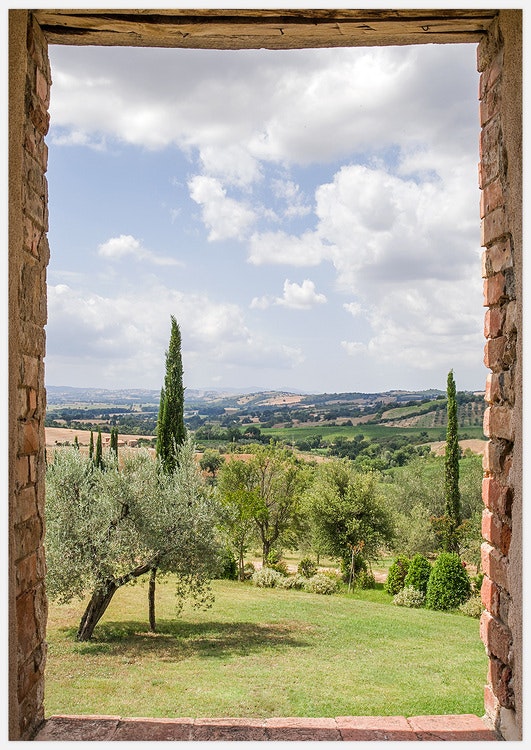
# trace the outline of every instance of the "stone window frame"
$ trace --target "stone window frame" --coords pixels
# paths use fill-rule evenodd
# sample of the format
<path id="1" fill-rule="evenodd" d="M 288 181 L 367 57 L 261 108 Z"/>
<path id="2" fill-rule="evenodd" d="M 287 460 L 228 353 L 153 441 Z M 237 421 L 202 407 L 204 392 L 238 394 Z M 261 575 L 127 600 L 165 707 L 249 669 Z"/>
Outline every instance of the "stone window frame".
<path id="1" fill-rule="evenodd" d="M 45 404 L 44 371 L 46 307 L 46 269 L 49 258 L 46 170 L 49 93 L 52 78 L 47 54 L 47 43 L 108 44 L 131 46 L 180 46 L 214 48 L 365 46 L 457 41 L 478 43 L 480 152 L 479 159 L 480 214 L 485 315 L 485 366 L 490 369 L 486 387 L 485 433 L 489 440 L 484 460 L 482 569 L 485 573 L 482 595 L 485 608 L 479 628 L 490 661 L 484 695 L 486 715 L 504 739 L 522 738 L 522 289 L 522 10 L 464 11 L 306 10 L 264 11 L 126 11 L 82 11 L 9 10 L 9 355 L 8 478 L 9 508 L 9 739 L 31 739 L 43 718 L 47 602 L 44 586 L 44 424 Z"/>

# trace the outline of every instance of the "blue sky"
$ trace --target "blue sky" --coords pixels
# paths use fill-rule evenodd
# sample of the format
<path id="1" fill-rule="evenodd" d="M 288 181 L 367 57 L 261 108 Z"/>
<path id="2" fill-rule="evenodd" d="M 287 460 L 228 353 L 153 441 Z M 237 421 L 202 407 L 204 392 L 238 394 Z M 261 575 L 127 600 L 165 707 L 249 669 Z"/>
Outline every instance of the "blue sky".
<path id="1" fill-rule="evenodd" d="M 214 51 L 51 46 L 50 53 L 53 77 L 48 169 L 51 259 L 48 274 L 47 385 L 161 388 L 172 314 L 181 324 L 185 385 L 190 388 L 216 387 L 296 389 L 318 392 L 445 388 L 447 371 L 454 369 L 458 389 L 483 389 L 485 382 L 478 175 L 478 80 L 475 45 L 428 45 L 419 47 L 285 51 Z"/>

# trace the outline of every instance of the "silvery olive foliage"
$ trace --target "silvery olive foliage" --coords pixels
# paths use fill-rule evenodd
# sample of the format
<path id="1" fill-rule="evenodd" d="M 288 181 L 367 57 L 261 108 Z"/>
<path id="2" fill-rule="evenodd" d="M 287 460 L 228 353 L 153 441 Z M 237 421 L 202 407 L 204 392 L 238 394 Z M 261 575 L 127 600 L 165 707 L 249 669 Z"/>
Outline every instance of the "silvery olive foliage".
<path id="1" fill-rule="evenodd" d="M 189 596 L 198 604 L 207 604 L 211 598 L 209 580 L 216 563 L 218 547 L 215 530 L 218 508 L 196 465 L 193 444 L 188 438 L 181 446 L 177 446 L 178 458 L 175 469 L 169 473 L 162 472 L 159 461 L 145 449 L 121 451 L 119 464 L 112 451 L 105 458 L 104 470 L 97 468 L 89 457 L 74 449 L 59 449 L 47 469 L 46 486 L 46 528 L 47 588 L 50 598 L 64 603 L 92 592 L 115 589 L 148 571 L 155 564 L 161 572 L 176 573 L 177 603 Z"/>

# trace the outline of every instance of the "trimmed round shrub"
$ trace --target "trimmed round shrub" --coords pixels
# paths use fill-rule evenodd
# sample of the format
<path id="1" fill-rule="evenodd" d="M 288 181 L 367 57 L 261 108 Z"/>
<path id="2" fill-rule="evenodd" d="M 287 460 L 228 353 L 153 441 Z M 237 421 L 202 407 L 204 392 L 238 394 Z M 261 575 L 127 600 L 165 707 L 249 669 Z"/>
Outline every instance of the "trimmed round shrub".
<path id="1" fill-rule="evenodd" d="M 385 585 L 385 590 L 392 595 L 396 595 L 404 586 L 404 581 L 408 572 L 410 561 L 408 557 L 404 555 L 398 555 L 390 566 Z"/>
<path id="2" fill-rule="evenodd" d="M 276 586 L 280 580 L 284 577 L 281 573 L 266 567 L 256 571 L 252 576 L 252 582 L 255 586 L 265 588 L 272 588 Z"/>
<path id="3" fill-rule="evenodd" d="M 417 552 L 413 557 L 410 562 L 407 574 L 404 580 L 404 587 L 412 587 L 420 591 L 425 595 L 427 591 L 427 587 L 432 568 L 431 564 L 425 556 Z"/>
<path id="4" fill-rule="evenodd" d="M 306 578 L 310 578 L 316 574 L 317 574 L 318 570 L 317 564 L 309 557 L 305 557 L 300 560 L 298 567 L 298 573 L 302 576 Z"/>
<path id="5" fill-rule="evenodd" d="M 471 593 L 471 583 L 467 572 L 462 563 L 458 553 L 441 552 L 437 558 L 433 566 L 428 583 L 426 598 L 426 607 L 435 610 L 446 610 L 456 608 L 468 599 Z"/>
<path id="6" fill-rule="evenodd" d="M 308 579 L 303 576 L 299 574 L 287 576 L 281 578 L 277 583 L 277 587 L 287 589 L 303 589 Z"/>
<path id="7" fill-rule="evenodd" d="M 305 581 L 304 590 L 310 593 L 324 594 L 326 595 L 336 593 L 338 589 L 338 582 L 333 578 L 322 573 L 318 573 Z"/>
<path id="8" fill-rule="evenodd" d="M 419 608 L 424 606 L 426 597 L 423 592 L 411 586 L 406 586 L 393 597 L 393 605 L 415 608 Z"/>

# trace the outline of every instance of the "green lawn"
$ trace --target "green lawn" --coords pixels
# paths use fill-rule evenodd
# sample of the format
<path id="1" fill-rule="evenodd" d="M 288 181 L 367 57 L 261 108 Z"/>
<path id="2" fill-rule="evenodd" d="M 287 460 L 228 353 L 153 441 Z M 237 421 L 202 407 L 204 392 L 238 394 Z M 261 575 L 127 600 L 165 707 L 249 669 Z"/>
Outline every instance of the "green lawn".
<path id="1" fill-rule="evenodd" d="M 49 651 L 46 672 L 45 715 L 61 713 L 164 717 L 236 717 L 447 714 L 451 713 L 483 713 L 483 688 L 488 663 L 478 633 L 478 621 L 461 615 L 395 607 L 382 588 L 353 595 L 318 596 L 299 591 L 254 588 L 249 584 L 224 581 L 213 582 L 216 600 L 212 608 L 202 612 L 187 606 L 180 617 L 175 617 L 171 581 L 157 586 L 158 634 L 147 632 L 147 587 L 143 584 L 120 589 L 89 643 L 76 643 L 75 634 L 83 605 L 50 605 L 48 632 Z"/>

